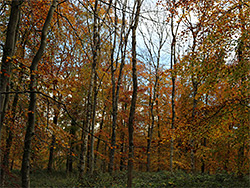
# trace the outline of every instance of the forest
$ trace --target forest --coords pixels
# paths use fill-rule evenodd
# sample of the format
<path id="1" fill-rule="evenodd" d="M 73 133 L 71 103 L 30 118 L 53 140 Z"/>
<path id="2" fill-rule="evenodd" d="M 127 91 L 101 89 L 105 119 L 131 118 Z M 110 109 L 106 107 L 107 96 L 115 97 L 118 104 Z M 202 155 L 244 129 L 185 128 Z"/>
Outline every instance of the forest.
<path id="1" fill-rule="evenodd" d="M 250 88 L 250 2 L 245 0 L 20 0 L 0 0 L 0 161 L 0 187 L 191 187 L 250 187 Z"/>

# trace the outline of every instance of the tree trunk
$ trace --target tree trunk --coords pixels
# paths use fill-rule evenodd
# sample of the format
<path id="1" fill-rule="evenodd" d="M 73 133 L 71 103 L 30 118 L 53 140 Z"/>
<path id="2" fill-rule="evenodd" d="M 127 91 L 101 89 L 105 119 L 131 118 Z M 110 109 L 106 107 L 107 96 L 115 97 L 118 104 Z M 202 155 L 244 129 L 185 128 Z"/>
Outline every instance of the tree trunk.
<path id="1" fill-rule="evenodd" d="M 128 162 L 127 185 L 129 188 L 132 187 L 132 175 L 133 167 L 134 145 L 133 140 L 134 124 L 134 120 L 136 105 L 138 84 L 137 81 L 137 71 L 136 46 L 136 32 L 139 20 L 139 17 L 141 5 L 141 0 L 137 0 L 136 2 L 137 6 L 135 15 L 135 19 L 134 24 L 132 27 L 132 74 L 133 86 L 133 90 L 131 102 L 129 118 L 128 125 L 129 143 L 129 147 Z"/>
<path id="2" fill-rule="evenodd" d="M 125 134 L 124 129 L 121 131 L 121 138 L 120 136 L 121 142 L 120 151 L 121 155 L 120 164 L 120 171 L 123 171 L 124 169 L 125 164 L 125 160 L 124 153 L 125 155 L 124 151 L 125 153 L 124 147 L 125 149 L 125 143 L 124 145 L 125 141 Z M 125 128 L 126 122 L 125 124 L 125 120 L 121 119 L 123 127 L 122 128 Z M 127 109 L 127 103 L 125 103 L 123 109 L 125 112 Z"/>
<path id="3" fill-rule="evenodd" d="M 11 131 L 10 127 L 5 128 L 7 129 L 8 137 L 6 141 L 6 146 L 5 148 L 3 160 L 0 162 L 2 162 L 1 171 L 1 183 L 0 185 L 4 187 L 5 185 L 5 172 L 9 173 L 9 156 L 12 144 L 13 136 L 12 129 Z M 11 114 L 13 115 L 12 120 L 12 124 L 16 123 L 15 122 L 16 109 L 18 101 L 18 94 L 15 94 L 12 106 Z"/>
<path id="4" fill-rule="evenodd" d="M 160 120 L 159 111 L 159 107 L 158 100 L 156 101 L 157 113 L 157 119 L 158 135 L 158 172 L 161 171 L 161 155 L 162 157 L 161 152 L 161 139 L 160 124 Z M 157 98 L 159 97 L 157 92 Z M 159 82 L 158 85 L 159 87 Z"/>
<path id="5" fill-rule="evenodd" d="M 205 173 L 205 162 L 203 158 L 201 160 L 202 165 L 201 166 L 201 172 L 204 173 Z M 205 148 L 206 146 L 206 138 L 203 138 L 202 146 L 203 145 Z"/>
<path id="6" fill-rule="evenodd" d="M 93 31 L 93 45 L 92 49 L 93 59 L 92 66 L 90 83 L 89 88 L 87 103 L 86 121 L 85 122 L 82 131 L 82 140 L 80 157 L 79 170 L 79 179 L 82 179 L 85 169 L 86 165 L 86 161 L 88 145 L 88 135 L 87 130 L 89 130 L 90 124 L 91 114 L 91 110 L 93 106 L 92 103 L 93 95 L 95 95 L 95 93 L 93 91 L 94 82 L 96 74 L 96 70 L 98 54 L 99 35 L 98 30 L 98 8 L 99 0 L 95 0 L 94 16 Z"/>
<path id="7" fill-rule="evenodd" d="M 28 122 L 26 130 L 24 145 L 24 150 L 22 162 L 22 167 L 21 171 L 22 175 L 22 187 L 30 188 L 30 162 L 31 146 L 31 142 L 34 134 L 35 118 L 36 98 L 36 73 L 38 64 L 42 57 L 44 50 L 46 46 L 46 39 L 51 20 L 52 20 L 53 14 L 57 4 L 57 0 L 53 0 L 44 24 L 42 31 L 41 39 L 41 43 L 39 48 L 32 62 L 30 69 L 30 87 L 29 85 L 30 93 L 29 111 L 28 114 Z"/>
<path id="8" fill-rule="evenodd" d="M 20 8 L 22 3 L 23 3 L 23 0 L 12 0 L 11 7 L 11 11 L 9 21 L 7 28 L 6 40 L 5 43 L 3 53 L 1 66 L 0 85 L 0 136 L 0 142 L 1 140 L 1 136 L 3 124 L 5 113 L 4 103 L 6 103 L 5 99 L 6 99 L 7 94 L 2 94 L 2 93 L 7 91 L 7 87 L 12 70 L 12 58 L 15 52 L 15 49 L 17 40 L 17 36 L 19 28 L 19 22 L 21 10 Z M 1 151 L 0 154 L 1 156 Z"/>
<path id="9" fill-rule="evenodd" d="M 171 71 L 172 87 L 171 100 L 171 108 L 172 112 L 171 123 L 171 132 L 170 149 L 170 171 L 173 172 L 173 168 L 174 152 L 174 141 L 173 137 L 175 126 L 175 84 L 176 76 L 174 71 L 174 66 L 176 63 L 176 35 L 174 32 L 174 16 L 172 12 L 171 14 L 171 32 L 172 36 L 171 51 L 171 63 L 170 67 Z M 173 1 L 173 5 L 175 2 L 176 1 Z"/>
<path id="10" fill-rule="evenodd" d="M 68 173 L 72 173 L 73 169 L 73 156 L 74 148 L 73 146 L 75 142 L 74 141 L 74 140 L 76 136 L 76 125 L 75 121 L 72 120 L 71 124 L 70 133 L 71 136 L 70 141 L 70 147 L 69 152 L 67 158 L 66 171 L 67 175 Z"/>
<path id="11" fill-rule="evenodd" d="M 51 172 L 52 170 L 53 164 L 54 152 L 54 148 L 56 140 L 55 136 L 53 133 L 52 138 L 50 149 L 49 158 L 48 167 L 47 168 L 48 172 Z"/>
<path id="12" fill-rule="evenodd" d="M 94 159 L 95 155 L 94 157 L 94 133 L 96 132 L 94 132 L 96 120 L 96 113 L 97 97 L 98 92 L 97 89 L 97 73 L 95 72 L 94 84 L 94 88 L 92 89 L 94 89 L 93 94 L 94 92 L 94 98 L 92 112 L 92 119 L 91 128 L 91 132 L 92 136 L 91 134 L 90 147 L 90 161 L 89 166 L 90 164 L 89 168 L 90 174 L 93 174 L 95 166 Z"/>
<path id="13" fill-rule="evenodd" d="M 95 155 L 94 162 L 96 167 L 97 160 L 97 156 L 98 158 L 97 154 L 98 153 L 100 144 L 101 135 L 99 135 L 98 138 L 96 146 L 96 151 L 97 153 Z M 104 120 L 105 111 L 106 109 L 106 105 L 105 105 L 103 110 L 102 113 L 102 117 L 100 125 L 100 130 L 98 131 L 102 132 L 103 128 Z"/>
<path id="14" fill-rule="evenodd" d="M 198 85 L 194 79 L 192 79 L 193 87 L 193 102 L 192 117 L 192 128 L 194 128 L 195 112 L 197 104 L 197 102 L 198 102 L 196 98 L 198 87 Z M 191 167 L 193 174 L 195 171 L 195 147 L 194 140 L 192 137 L 191 142 Z"/>

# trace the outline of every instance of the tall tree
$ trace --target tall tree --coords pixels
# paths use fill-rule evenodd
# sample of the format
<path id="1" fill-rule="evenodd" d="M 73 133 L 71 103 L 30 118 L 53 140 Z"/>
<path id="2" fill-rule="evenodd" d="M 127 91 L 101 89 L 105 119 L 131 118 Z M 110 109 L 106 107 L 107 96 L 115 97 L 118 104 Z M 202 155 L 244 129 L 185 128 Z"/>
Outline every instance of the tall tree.
<path id="1" fill-rule="evenodd" d="M 18 35 L 19 26 L 19 22 L 21 11 L 21 6 L 23 2 L 23 0 L 13 0 L 11 3 L 11 10 L 10 14 L 9 21 L 7 28 L 6 38 L 4 47 L 2 60 L 1 65 L 0 86 L 0 136 L 0 140 L 1 142 L 1 138 L 3 123 L 5 112 L 7 106 L 8 100 L 7 94 L 3 92 L 9 91 L 7 89 L 7 88 L 11 74 L 12 74 L 12 65 L 13 57 L 15 53 L 15 49 Z"/>
<path id="2" fill-rule="evenodd" d="M 129 118 L 128 124 L 129 144 L 128 164 L 128 171 L 127 176 L 128 174 L 127 185 L 128 187 L 132 187 L 132 178 L 134 150 L 134 142 L 133 138 L 134 130 L 134 119 L 136 107 L 137 93 L 138 88 L 137 73 L 137 68 L 136 45 L 136 33 L 139 21 L 139 19 L 141 8 L 142 1 L 140 0 L 136 0 L 134 4 L 134 6 L 136 6 L 135 18 L 134 23 L 132 27 L 132 74 L 133 86 L 133 90 L 131 102 Z"/>
<path id="3" fill-rule="evenodd" d="M 37 67 L 41 59 L 46 46 L 46 40 L 51 20 L 52 20 L 53 14 L 56 8 L 57 4 L 57 0 L 53 0 L 44 23 L 41 35 L 41 41 L 40 46 L 34 58 L 30 67 L 30 83 L 29 87 L 30 91 L 30 98 L 29 105 L 28 120 L 25 137 L 24 150 L 22 162 L 22 170 L 21 168 L 22 176 L 22 187 L 26 187 L 29 188 L 30 186 L 30 160 L 31 146 L 32 138 L 34 134 L 35 121 L 36 101 L 36 87 Z"/>

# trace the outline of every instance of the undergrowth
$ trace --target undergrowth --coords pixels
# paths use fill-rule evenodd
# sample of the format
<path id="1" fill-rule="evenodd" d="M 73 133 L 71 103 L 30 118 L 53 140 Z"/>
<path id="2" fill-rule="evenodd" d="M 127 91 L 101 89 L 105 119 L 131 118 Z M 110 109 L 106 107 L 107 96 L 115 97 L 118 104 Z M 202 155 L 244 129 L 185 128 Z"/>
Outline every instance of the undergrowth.
<path id="1" fill-rule="evenodd" d="M 193 174 L 185 173 L 181 171 L 177 171 L 173 174 L 167 171 L 162 171 L 160 172 L 134 172 L 133 183 L 133 187 L 182 187 L 213 188 L 219 187 L 227 188 L 239 188 L 250 187 L 250 179 L 248 175 L 240 179 L 233 174 L 224 173 L 220 173 L 212 175 L 206 174 Z M 56 188 L 67 187 L 77 188 L 84 187 L 126 187 L 126 183 L 127 177 L 126 172 L 115 172 L 112 176 L 108 173 L 96 173 L 92 175 L 86 174 L 80 182 L 78 179 L 77 172 L 73 172 L 72 174 L 68 175 L 64 172 L 53 172 L 49 173 L 46 171 L 41 170 L 37 171 L 33 171 L 31 175 L 31 187 L 37 188 L 44 187 Z M 16 185 L 21 185 L 20 174 L 19 172 L 14 172 L 13 174 L 18 178 L 15 178 L 15 182 L 11 182 L 13 178 L 8 181 L 7 187 L 19 187 Z"/>

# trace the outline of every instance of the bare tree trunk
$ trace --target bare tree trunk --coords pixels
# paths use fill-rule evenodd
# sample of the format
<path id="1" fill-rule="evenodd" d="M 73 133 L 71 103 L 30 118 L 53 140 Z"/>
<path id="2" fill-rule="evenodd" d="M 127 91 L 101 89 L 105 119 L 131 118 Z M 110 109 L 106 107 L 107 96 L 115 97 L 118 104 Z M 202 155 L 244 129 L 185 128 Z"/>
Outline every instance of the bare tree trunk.
<path id="1" fill-rule="evenodd" d="M 118 18 L 115 7 L 115 32 L 112 51 L 111 54 L 111 67 L 112 95 L 112 131 L 111 142 L 110 157 L 109 155 L 110 160 L 108 170 L 110 174 L 112 174 L 114 166 L 114 157 L 116 145 L 116 125 L 117 121 L 118 105 L 120 88 L 122 80 L 123 70 L 125 63 L 126 53 L 128 38 L 130 31 L 130 29 L 125 33 L 126 20 L 125 20 L 127 5 L 127 0 L 125 0 L 122 10 L 122 24 L 120 38 L 120 45 L 119 45 L 121 53 L 121 61 L 118 78 L 117 84 L 116 86 L 115 76 L 115 72 L 117 68 L 117 61 L 118 60 L 114 61 L 114 57 L 116 44 L 116 37 L 117 37 L 116 33 L 117 29 Z M 117 1 L 115 1 L 115 6 L 117 5 Z M 116 68 L 114 64 L 114 63 L 116 62 Z"/>
<path id="2" fill-rule="evenodd" d="M 50 149 L 49 158 L 48 167 L 47 168 L 48 172 L 51 172 L 52 170 L 53 164 L 54 152 L 54 148 L 56 140 L 55 136 L 53 133 L 52 138 Z"/>
<path id="3" fill-rule="evenodd" d="M 161 155 L 162 157 L 161 152 L 161 136 L 160 127 L 160 123 L 159 108 L 159 103 L 157 99 L 156 103 L 157 111 L 157 119 L 158 135 L 158 171 L 161 171 Z M 157 92 L 157 97 L 158 99 L 159 95 Z M 159 84 L 158 82 L 158 86 L 159 88 Z"/>
<path id="4" fill-rule="evenodd" d="M 76 136 L 76 128 L 75 124 L 76 125 L 75 121 L 72 120 L 71 124 L 70 133 L 71 137 L 69 143 L 70 141 L 70 147 L 69 152 L 67 157 L 66 170 L 67 175 L 68 173 L 72 173 L 73 169 L 73 157 L 74 145 L 73 147 L 74 143 L 74 140 Z"/>
<path id="5" fill-rule="evenodd" d="M 94 86 L 94 98 L 92 112 L 92 116 L 91 133 L 92 133 L 90 143 L 90 164 L 89 168 L 90 174 L 93 174 L 95 166 L 94 159 L 95 158 L 94 153 L 94 132 L 96 120 L 96 113 L 97 97 L 98 92 L 97 89 L 97 85 L 96 87 L 97 83 L 96 84 L 97 80 L 97 74 L 95 71 Z"/>
<path id="6" fill-rule="evenodd" d="M 100 125 L 100 130 L 98 131 L 102 132 L 103 128 L 104 121 L 104 117 L 106 108 L 106 105 L 105 105 L 103 110 L 102 113 L 102 117 Z M 99 135 L 98 138 L 96 146 L 96 152 L 100 151 L 99 150 L 100 143 L 101 135 Z M 98 157 L 96 153 L 94 160 L 95 166 L 96 166 L 97 161 L 97 157 Z"/>
<path id="7" fill-rule="evenodd" d="M 196 98 L 198 87 L 198 85 L 194 79 L 192 79 L 193 87 L 194 91 L 193 92 L 193 102 L 192 117 L 192 126 L 194 126 L 195 115 L 196 105 L 197 107 L 197 102 L 198 102 Z M 191 142 L 191 167 L 193 174 L 195 171 L 195 147 L 194 140 L 192 137 Z"/>
<path id="8" fill-rule="evenodd" d="M 132 72 L 133 88 L 133 92 L 131 102 L 129 118 L 128 124 L 129 144 L 128 164 L 128 170 L 127 177 L 128 177 L 127 181 L 127 185 L 129 188 L 132 187 L 132 173 L 133 169 L 134 145 L 133 141 L 134 123 L 134 118 L 136 106 L 138 83 L 137 82 L 137 70 L 136 65 L 137 67 L 136 50 L 136 32 L 139 20 L 140 10 L 142 2 L 141 0 L 138 0 L 135 2 L 137 6 L 136 9 L 134 25 L 132 27 Z"/>
<path id="9" fill-rule="evenodd" d="M 31 144 L 32 138 L 34 134 L 35 119 L 36 99 L 36 89 L 35 91 L 36 85 L 36 74 L 38 64 L 42 57 L 44 50 L 46 46 L 46 39 L 51 20 L 52 20 L 53 14 L 57 4 L 57 0 L 53 0 L 44 24 L 42 31 L 41 39 L 41 43 L 39 49 L 36 54 L 32 62 L 30 69 L 30 87 L 29 85 L 30 91 L 30 98 L 29 107 L 28 118 L 28 122 L 26 130 L 24 145 L 24 150 L 22 162 L 22 167 L 21 171 L 22 175 L 22 187 L 30 188 L 30 162 Z"/>
<path id="10" fill-rule="evenodd" d="M 171 71 L 172 85 L 171 104 L 172 113 L 171 124 L 171 135 L 170 152 L 170 168 L 171 172 L 173 172 L 173 168 L 174 152 L 174 141 L 173 137 L 175 126 L 175 84 L 176 76 L 174 72 L 174 66 L 176 63 L 176 33 L 174 33 L 174 16 L 172 12 L 171 14 L 171 32 L 172 36 L 171 51 L 171 63 L 170 67 Z M 176 1 L 172 2 L 175 3 L 175 2 Z"/>
<path id="11" fill-rule="evenodd" d="M 125 158 L 124 156 L 125 152 L 124 154 L 125 150 L 125 133 L 122 129 L 121 135 L 121 139 L 120 137 L 121 141 L 120 152 L 121 153 L 120 166 L 120 171 L 123 171 L 124 170 L 125 162 Z M 121 120 L 123 125 L 123 127 L 124 129 L 126 125 L 125 120 Z M 125 103 L 123 109 L 124 107 L 124 111 L 128 110 L 127 109 L 127 103 Z"/>
<path id="12" fill-rule="evenodd" d="M 205 162 L 203 158 L 201 160 L 202 165 L 201 166 L 201 172 L 204 173 L 205 173 Z M 205 148 L 206 146 L 206 138 L 203 138 L 202 146 L 203 145 Z"/>
<path id="13" fill-rule="evenodd" d="M 54 149 L 56 141 L 55 133 L 52 133 L 52 139 L 50 149 L 49 157 L 48 166 L 47 168 L 48 172 L 51 172 L 53 167 L 54 153 Z M 55 108 L 54 107 L 54 112 L 53 123 L 56 127 L 58 122 L 58 117 L 59 113 L 57 109 Z M 53 84 L 54 90 L 56 90 L 56 84 Z M 53 99 L 57 100 L 56 99 L 56 95 L 53 94 Z M 48 106 L 48 113 L 49 111 L 49 104 Z"/>
<path id="14" fill-rule="evenodd" d="M 84 124 L 82 131 L 82 141 L 80 154 L 79 171 L 79 179 L 82 179 L 85 169 L 86 165 L 86 161 L 88 144 L 88 135 L 87 130 L 89 130 L 91 117 L 91 110 L 93 106 L 93 100 L 92 100 L 95 94 L 93 90 L 95 79 L 96 74 L 96 70 L 98 54 L 98 41 L 99 37 L 98 28 L 98 8 L 99 0 L 95 0 L 94 14 L 93 33 L 93 42 L 92 51 L 93 57 L 92 66 L 90 83 L 89 88 L 87 103 L 86 121 Z"/>
<path id="15" fill-rule="evenodd" d="M 7 129 L 8 137 L 6 141 L 6 147 L 4 153 L 3 161 L 0 162 L 2 162 L 1 171 L 1 183 L 0 185 L 4 187 L 5 185 L 5 172 L 8 172 L 9 170 L 9 156 L 12 144 L 13 136 L 12 129 L 11 131 L 10 127 L 5 128 Z M 16 109 L 18 101 L 18 94 L 15 94 L 12 106 L 12 108 L 11 112 L 13 116 L 12 119 L 12 124 L 16 123 L 15 122 Z"/>
<path id="16" fill-rule="evenodd" d="M 203 158 L 201 160 L 201 172 L 204 173 L 205 173 L 205 162 Z M 202 142 L 201 145 L 205 147 L 207 146 L 207 139 L 208 138 L 204 137 L 201 142 Z M 208 104 L 208 96 L 206 93 L 205 101 L 206 107 Z M 204 154 L 203 157 L 205 156 Z"/>
<path id="17" fill-rule="evenodd" d="M 12 65 L 11 67 L 12 62 L 12 58 L 15 52 L 16 42 L 17 42 L 17 38 L 19 27 L 19 22 L 21 10 L 20 8 L 22 3 L 23 3 L 23 0 L 12 0 L 11 7 L 11 11 L 9 21 L 7 28 L 6 40 L 5 43 L 3 53 L 1 66 L 0 85 L 0 142 L 1 140 L 1 136 L 3 124 L 5 113 L 4 103 L 7 104 L 6 97 L 7 99 L 7 95 L 2 93 L 7 91 L 7 87 L 12 70 Z M 0 155 L 1 157 L 1 153 L 0 151 Z"/>

